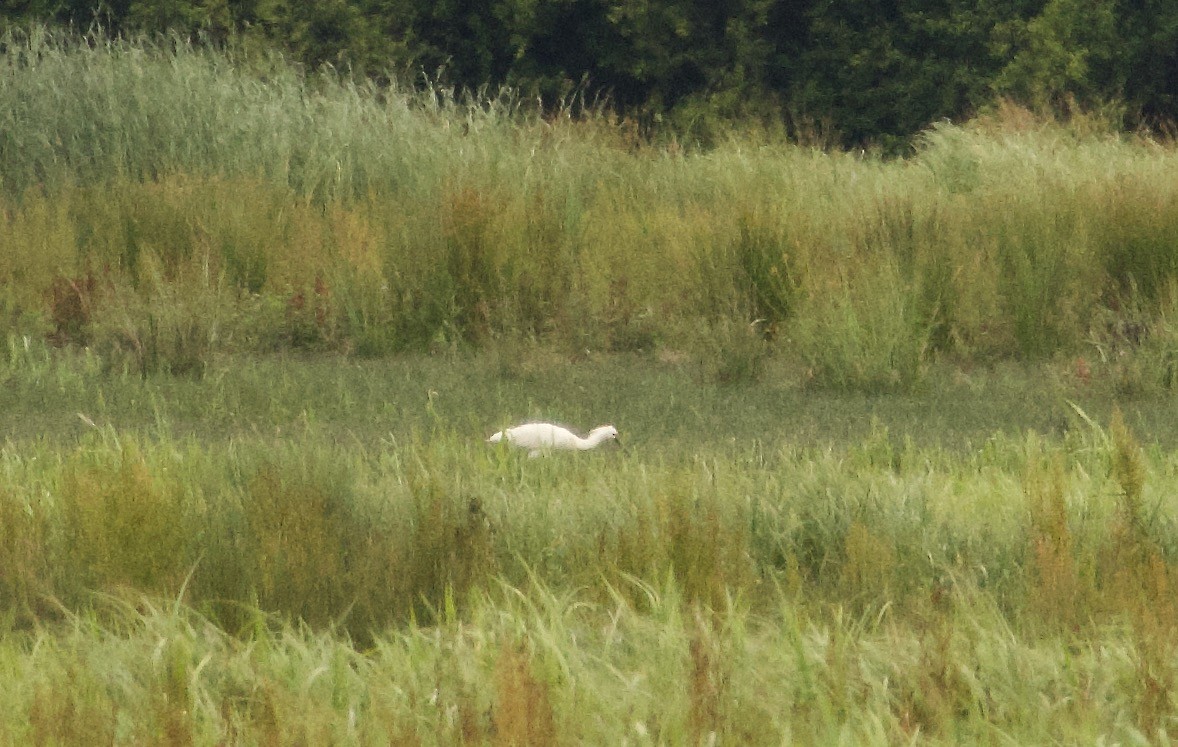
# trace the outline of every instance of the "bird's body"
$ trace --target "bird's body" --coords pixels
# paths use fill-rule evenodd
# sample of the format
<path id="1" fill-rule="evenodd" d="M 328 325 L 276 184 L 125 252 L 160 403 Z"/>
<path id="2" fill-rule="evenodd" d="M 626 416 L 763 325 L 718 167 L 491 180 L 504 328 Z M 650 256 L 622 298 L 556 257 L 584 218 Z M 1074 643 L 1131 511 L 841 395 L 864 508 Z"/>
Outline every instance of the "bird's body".
<path id="1" fill-rule="evenodd" d="M 611 425 L 604 425 L 593 429 L 584 439 L 566 428 L 549 423 L 537 422 L 524 424 L 497 432 L 486 440 L 490 443 L 498 443 L 505 439 L 509 443 L 529 451 L 529 457 L 536 457 L 549 450 L 589 450 L 608 440 L 617 441 L 618 431 Z"/>

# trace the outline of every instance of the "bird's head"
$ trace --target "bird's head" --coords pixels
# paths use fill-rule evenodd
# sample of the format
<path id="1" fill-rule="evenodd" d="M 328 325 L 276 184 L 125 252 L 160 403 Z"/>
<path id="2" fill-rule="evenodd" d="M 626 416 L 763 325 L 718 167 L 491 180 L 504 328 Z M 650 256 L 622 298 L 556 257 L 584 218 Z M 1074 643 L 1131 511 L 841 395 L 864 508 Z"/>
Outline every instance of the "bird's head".
<path id="1" fill-rule="evenodd" d="M 617 429 L 612 425 L 604 425 L 596 428 L 591 431 L 589 438 L 596 442 L 613 441 L 621 446 Z"/>

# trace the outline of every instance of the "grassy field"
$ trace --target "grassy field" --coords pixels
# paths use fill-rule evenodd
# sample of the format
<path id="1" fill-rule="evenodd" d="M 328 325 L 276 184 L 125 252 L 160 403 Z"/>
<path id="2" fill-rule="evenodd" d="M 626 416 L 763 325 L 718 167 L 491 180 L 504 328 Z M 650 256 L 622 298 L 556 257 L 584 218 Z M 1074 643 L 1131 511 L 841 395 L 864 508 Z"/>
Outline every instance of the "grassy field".
<path id="1" fill-rule="evenodd" d="M 1175 603 L 1174 403 L 1167 399 L 1126 400 L 1113 412 L 1108 393 L 1040 368 L 942 373 L 920 394 L 814 394 L 793 383 L 717 384 L 693 364 L 617 355 L 569 363 L 543 348 L 520 349 L 507 365 L 500 353 L 361 361 L 281 356 L 217 358 L 202 379 L 105 371 L 99 358 L 11 337 L 3 371 L 0 465 L 0 679 L 11 696 L 0 709 L 0 739 L 6 742 L 331 743 L 779 743 L 893 743 L 1163 741 L 1173 726 Z M 527 416 L 619 425 L 629 448 L 534 459 L 483 443 L 489 431 Z"/>
<path id="2" fill-rule="evenodd" d="M 1148 133 L 1116 134 L 1091 117 L 1049 122 L 1005 103 L 973 122 L 933 126 L 906 159 L 828 151 L 741 131 L 707 152 L 669 138 L 651 143 L 602 108 L 536 112 L 507 93 L 470 97 L 442 89 L 381 88 L 301 73 L 281 60 L 194 48 L 180 41 L 81 40 L 38 29 L 0 42 L 0 692 L 0 743 L 328 744 L 1168 743 L 1175 726 L 1178 421 L 1173 391 L 1178 354 L 1178 148 Z M 532 460 L 482 440 L 496 429 L 529 418 L 618 427 L 628 448 Z"/>

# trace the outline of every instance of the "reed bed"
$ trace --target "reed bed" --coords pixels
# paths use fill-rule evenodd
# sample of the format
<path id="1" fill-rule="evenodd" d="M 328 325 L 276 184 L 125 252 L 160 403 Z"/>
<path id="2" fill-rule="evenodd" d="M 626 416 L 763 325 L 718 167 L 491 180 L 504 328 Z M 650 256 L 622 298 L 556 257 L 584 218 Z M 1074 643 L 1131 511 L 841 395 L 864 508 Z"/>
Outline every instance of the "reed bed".
<path id="1" fill-rule="evenodd" d="M 920 386 L 938 360 L 969 365 L 1079 357 L 1133 387 L 1161 391 L 1172 383 L 1178 200 L 1174 150 L 1169 141 L 1112 132 L 1094 119 L 1042 121 L 1006 103 L 973 122 L 932 126 L 906 158 L 886 160 L 870 153 L 825 151 L 734 132 L 708 151 L 671 141 L 647 142 L 605 108 L 577 104 L 543 113 L 510 93 L 463 94 L 438 87 L 360 84 L 329 75 L 306 75 L 281 60 L 194 47 L 186 42 L 80 39 L 38 30 L 5 39 L 0 79 L 0 232 L 4 322 L 9 331 L 94 346 L 116 366 L 199 374 L 217 351 L 309 349 L 373 356 L 408 350 L 487 348 L 512 340 L 536 340 L 560 352 L 661 350 L 710 358 L 716 379 L 754 378 L 768 355 L 793 361 L 796 376 L 820 389 L 903 392 Z"/>

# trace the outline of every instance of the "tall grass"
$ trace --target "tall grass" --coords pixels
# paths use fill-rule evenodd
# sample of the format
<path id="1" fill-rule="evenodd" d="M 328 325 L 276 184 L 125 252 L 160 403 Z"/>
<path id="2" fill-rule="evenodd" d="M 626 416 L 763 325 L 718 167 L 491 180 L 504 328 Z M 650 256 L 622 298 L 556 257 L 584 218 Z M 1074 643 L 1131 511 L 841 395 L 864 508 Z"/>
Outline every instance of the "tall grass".
<path id="1" fill-rule="evenodd" d="M 601 454 L 598 459 L 534 462 L 436 425 L 428 436 L 413 428 L 394 445 L 351 438 L 345 441 L 303 412 L 304 426 L 274 441 L 256 432 L 204 443 L 173 435 L 160 424 L 150 439 L 106 426 L 94 428 L 73 446 L 30 449 L 12 441 L 2 449 L 0 587 L 5 610 L 30 621 L 55 604 L 82 610 L 95 591 L 178 596 L 233 632 L 249 628 L 252 608 L 322 628 L 339 627 L 361 640 L 388 626 L 462 616 L 472 598 L 502 580 L 519 587 L 535 581 L 557 590 L 577 588 L 602 600 L 620 597 L 642 610 L 645 590 L 673 584 L 685 604 L 719 610 L 731 604 L 763 610 L 782 588 L 811 604 L 838 603 L 862 612 L 898 604 L 910 607 L 947 584 L 992 595 L 1019 621 L 1054 620 L 1070 631 L 1119 619 L 1173 581 L 1175 508 L 1159 486 L 1168 465 L 1140 448 L 1118 413 L 1109 432 L 1074 433 L 1047 458 L 1035 438 L 999 437 L 972 463 L 874 431 L 860 446 L 831 450 L 790 447 L 731 454 L 711 449 L 664 458 Z M 1151 614 L 1178 618 L 1151 604 Z"/>
<path id="2" fill-rule="evenodd" d="M 309 630 L 260 627 L 246 640 L 234 638 L 186 608 L 118 598 L 106 600 L 99 611 L 72 617 L 56 631 L 44 628 L 0 637 L 0 675 L 10 694 L 0 706 L 0 728 L 6 741 L 36 743 L 104 739 L 170 743 L 340 741 L 363 743 L 486 742 L 498 744 L 714 742 L 752 744 L 850 739 L 862 744 L 985 742 L 1076 743 L 1108 739 L 1165 742 L 1173 727 L 1169 700 L 1134 693 L 1131 682 L 1150 692 L 1139 650 L 1119 628 L 1102 628 L 1080 646 L 1055 636 L 1013 636 L 994 607 L 968 595 L 950 591 L 947 604 L 953 610 L 923 626 L 899 625 L 887 614 L 816 619 L 788 600 L 759 616 L 731 607 L 712 617 L 683 610 L 673 589 L 651 588 L 643 611 L 621 599 L 599 603 L 535 586 L 490 592 L 477 601 L 467 622 L 386 632 L 362 650 L 345 639 Z"/>
<path id="3" fill-rule="evenodd" d="M 1166 741 L 1174 730 L 1176 511 L 1169 485 L 1175 429 L 1167 406 L 1177 363 L 1173 144 L 1036 118 L 1008 106 L 966 125 L 935 125 L 905 160 L 730 138 L 706 151 L 644 144 L 606 111 L 540 113 L 507 93 L 481 97 L 305 76 L 281 60 L 192 47 L 181 40 L 82 39 L 36 28 L 0 43 L 0 423 L 0 742 L 109 742 L 894 743 Z M 618 419 L 632 450 L 534 461 L 481 443 L 484 430 L 529 415 L 586 424 Z M 365 361 L 360 357 L 427 349 L 432 356 Z"/>
<path id="4" fill-rule="evenodd" d="M 1167 142 L 1110 133 L 1079 119 L 1069 124 L 1037 120 L 1010 106 L 965 125 L 937 125 L 901 160 L 729 138 L 707 152 L 642 144 L 605 110 L 539 112 L 510 94 L 464 96 L 442 88 L 375 87 L 301 73 L 285 62 L 193 47 L 179 39 L 148 41 L 78 38 L 36 28 L 5 37 L 0 72 L 0 274 L 6 328 L 99 346 L 133 368 L 196 371 L 218 350 L 304 348 L 367 354 L 538 339 L 562 351 L 694 350 L 715 371 L 731 346 L 694 344 L 701 328 L 728 339 L 750 324 L 812 385 L 856 389 L 912 389 L 939 358 L 973 362 L 1090 354 L 1089 340 L 1132 325 L 1130 352 L 1159 328 L 1176 274 L 1173 147 Z M 208 299 L 216 308 L 176 308 L 165 321 L 152 303 L 169 295 Z M 217 320 L 215 327 L 194 328 L 196 315 Z M 718 377 L 759 375 L 755 365 Z"/>
<path id="5" fill-rule="evenodd" d="M 1178 439 L 1164 399 L 1126 404 L 1126 411 L 1067 404 L 1100 383 L 1075 381 L 1062 395 L 1038 375 L 1024 401 L 994 383 L 936 381 L 937 395 L 839 395 L 754 383 L 699 382 L 691 366 L 615 356 L 573 367 L 549 355 L 496 374 L 485 359 L 440 356 L 369 362 L 248 358 L 216 361 L 202 379 L 108 368 L 97 354 L 12 337 L 0 362 L 0 406 L 0 639 L 0 738 L 9 741 L 250 741 L 735 742 L 827 741 L 849 734 L 863 742 L 1090 741 L 1100 736 L 1163 742 L 1173 728 L 1176 551 L 1169 445 Z M 593 421 L 603 412 L 620 413 L 630 449 L 538 458 L 483 443 L 484 431 L 511 412 Z M 1068 419 L 1056 429 L 1057 410 L 1033 411 L 1055 395 Z"/>

